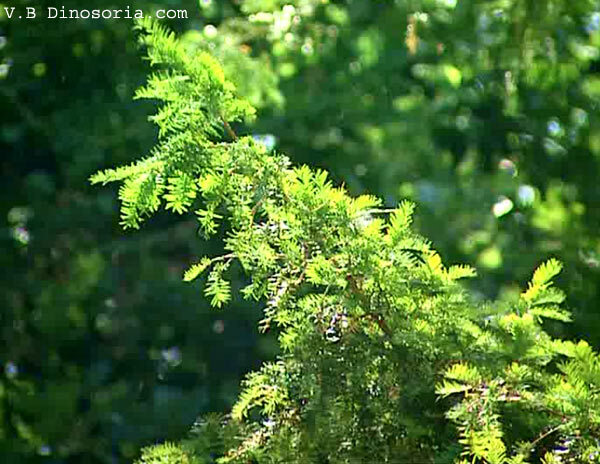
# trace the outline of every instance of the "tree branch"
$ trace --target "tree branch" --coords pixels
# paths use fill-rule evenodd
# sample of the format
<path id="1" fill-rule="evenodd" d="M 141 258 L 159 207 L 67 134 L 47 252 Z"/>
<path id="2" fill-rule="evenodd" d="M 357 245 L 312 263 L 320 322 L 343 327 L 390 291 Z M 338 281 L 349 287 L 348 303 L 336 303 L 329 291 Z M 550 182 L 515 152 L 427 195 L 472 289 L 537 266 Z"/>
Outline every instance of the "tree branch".
<path id="1" fill-rule="evenodd" d="M 231 127 L 227 120 L 222 116 L 221 115 L 221 119 L 225 128 L 226 131 L 230 138 L 234 141 L 236 141 L 238 138 L 236 134 Z"/>

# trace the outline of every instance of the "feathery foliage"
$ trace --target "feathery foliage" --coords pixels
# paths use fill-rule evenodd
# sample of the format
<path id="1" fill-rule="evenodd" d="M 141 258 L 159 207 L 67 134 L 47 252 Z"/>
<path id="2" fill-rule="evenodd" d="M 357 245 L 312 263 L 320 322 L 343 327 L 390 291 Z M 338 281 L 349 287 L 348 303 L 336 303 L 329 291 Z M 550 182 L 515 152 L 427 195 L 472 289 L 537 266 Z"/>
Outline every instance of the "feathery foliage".
<path id="1" fill-rule="evenodd" d="M 142 462 L 292 463 L 413 462 L 513 464 L 531 462 L 597 462 L 600 445 L 600 359 L 585 342 L 573 343 L 553 339 L 542 329 L 543 318 L 568 320 L 569 315 L 560 305 L 564 297 L 550 281 L 561 269 L 553 259 L 539 267 L 519 301 L 513 305 L 477 302 L 461 285 L 459 279 L 475 275 L 473 269 L 463 266 L 446 267 L 430 244 L 411 229 L 412 203 L 402 203 L 393 211 L 382 209 L 382 201 L 372 196 L 351 197 L 344 189 L 333 185 L 326 172 L 291 165 L 284 155 L 272 152 L 251 137 L 237 137 L 229 123 L 253 117 L 254 108 L 238 94 L 216 59 L 204 52 L 189 54 L 172 33 L 148 19 L 138 25 L 150 62 L 159 68 L 138 96 L 163 103 L 152 120 L 159 126 L 159 141 L 151 156 L 133 165 L 99 173 L 92 178 L 93 183 L 121 182 L 122 225 L 135 228 L 162 205 L 179 214 L 196 213 L 201 232 L 207 237 L 224 230 L 225 255 L 202 258 L 184 274 L 189 282 L 207 271 L 206 293 L 216 308 L 226 304 L 232 296 L 226 276 L 238 264 L 251 280 L 241 294 L 264 305 L 263 331 L 277 327 L 282 353 L 278 360 L 249 375 L 230 417 L 206 419 L 179 448 L 164 445 L 144 451 Z"/>

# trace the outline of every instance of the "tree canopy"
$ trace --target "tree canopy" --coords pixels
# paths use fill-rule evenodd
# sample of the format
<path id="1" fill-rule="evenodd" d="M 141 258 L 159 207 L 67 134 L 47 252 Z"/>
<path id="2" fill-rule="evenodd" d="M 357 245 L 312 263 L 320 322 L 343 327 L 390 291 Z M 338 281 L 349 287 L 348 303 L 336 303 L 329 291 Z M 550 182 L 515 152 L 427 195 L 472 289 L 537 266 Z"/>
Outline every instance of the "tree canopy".
<path id="1" fill-rule="evenodd" d="M 92 177 L 93 183 L 121 182 L 120 192 L 122 225 L 135 228 L 162 205 L 177 213 L 194 212 L 206 238 L 224 228 L 224 255 L 202 258 L 184 274 L 188 282 L 207 272 L 204 292 L 218 308 L 232 299 L 228 273 L 235 264 L 250 276 L 250 283 L 239 291 L 248 299 L 264 301 L 262 328 L 278 327 L 282 355 L 246 377 L 241 393 L 228 418 L 199 422 L 192 437 L 181 446 L 163 445 L 146 450 L 140 462 L 324 462 L 469 462 L 494 463 L 557 462 L 597 462 L 600 433 L 600 360 L 588 343 L 554 339 L 542 327 L 543 319 L 569 321 L 569 313 L 561 307 L 565 295 L 551 284 L 563 266 L 553 259 L 539 266 L 517 302 L 480 302 L 456 282 L 475 273 L 469 266 L 444 266 L 439 254 L 411 228 L 413 205 L 404 201 L 390 211 L 374 196 L 351 197 L 343 188 L 335 188 L 324 171 L 292 166 L 289 159 L 249 136 L 238 137 L 229 124 L 254 118 L 255 109 L 240 95 L 217 61 L 205 51 L 188 52 L 174 34 L 151 20 L 138 23 L 150 62 L 159 68 L 137 95 L 163 102 L 152 119 L 159 127 L 159 142 L 150 156 L 128 166 L 101 172 Z"/>

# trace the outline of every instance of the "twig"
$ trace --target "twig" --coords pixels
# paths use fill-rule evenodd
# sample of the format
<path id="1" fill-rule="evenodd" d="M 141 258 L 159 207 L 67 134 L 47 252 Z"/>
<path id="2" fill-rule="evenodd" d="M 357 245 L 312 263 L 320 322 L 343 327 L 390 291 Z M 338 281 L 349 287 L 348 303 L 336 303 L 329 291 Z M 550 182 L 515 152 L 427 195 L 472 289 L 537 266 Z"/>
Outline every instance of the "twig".
<path id="1" fill-rule="evenodd" d="M 350 288 L 352 293 L 358 298 L 364 307 L 365 310 L 371 306 L 370 302 L 367 299 L 366 295 L 363 294 L 361 289 L 358 284 L 354 276 L 349 274 L 345 277 L 349 283 Z M 387 323 L 383 315 L 369 312 L 363 315 L 365 317 L 376 323 L 381 330 L 388 336 L 390 337 L 392 336 L 392 332 Z"/>
<path id="2" fill-rule="evenodd" d="M 229 262 L 235 258 L 235 253 L 230 253 L 228 254 L 227 254 L 211 258 L 211 263 L 219 262 L 222 261 Z"/>
<path id="3" fill-rule="evenodd" d="M 236 134 L 231 127 L 227 120 L 222 116 L 221 115 L 221 119 L 226 130 L 226 131 L 232 140 L 236 141 L 238 138 Z"/>
<path id="4" fill-rule="evenodd" d="M 531 448 L 535 447 L 536 444 L 548 436 L 557 431 L 561 428 L 563 424 L 559 424 L 559 425 L 549 430 L 541 435 L 531 443 Z"/>
<path id="5" fill-rule="evenodd" d="M 396 208 L 375 208 L 377 209 L 372 209 L 366 210 L 367 214 L 390 214 L 398 211 L 398 209 Z"/>

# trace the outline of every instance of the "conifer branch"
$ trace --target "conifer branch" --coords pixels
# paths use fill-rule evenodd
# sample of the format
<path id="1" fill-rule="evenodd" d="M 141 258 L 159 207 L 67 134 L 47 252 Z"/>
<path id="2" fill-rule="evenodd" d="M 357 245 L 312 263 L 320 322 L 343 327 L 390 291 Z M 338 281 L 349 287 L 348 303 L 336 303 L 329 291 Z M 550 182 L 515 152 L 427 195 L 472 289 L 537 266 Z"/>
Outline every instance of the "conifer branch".
<path id="1" fill-rule="evenodd" d="M 476 460 L 505 464 L 519 461 L 499 424 L 542 423 L 544 407 L 552 409 L 558 400 L 568 402 L 562 421 L 566 430 L 582 430 L 577 443 L 581 450 L 598 438 L 595 430 L 583 430 L 580 425 L 598 422 L 597 414 L 579 399 L 599 405 L 597 372 L 600 359 L 588 344 L 561 344 L 544 332 L 539 318 L 561 318 L 562 294 L 552 286 L 552 279 L 561 269 L 553 259 L 539 268 L 516 308 L 501 306 L 492 319 L 486 319 L 490 311 L 454 281 L 474 274 L 462 267 L 445 268 L 439 255 L 410 228 L 413 205 L 404 202 L 394 211 L 381 207 L 383 201 L 370 196 L 352 197 L 343 189 L 333 187 L 326 173 L 305 167 L 291 167 L 288 159 L 247 137 L 238 138 L 227 120 L 240 121 L 254 114 L 254 108 L 237 94 L 217 61 L 205 52 L 192 59 L 173 35 L 158 27 L 148 27 L 146 43 L 153 62 L 172 67 L 176 72 L 156 74 L 140 95 L 165 102 L 154 119 L 160 130 L 160 143 L 151 158 L 118 170 L 109 170 L 95 177 L 98 182 L 123 181 L 121 193 L 123 224 L 133 228 L 162 205 L 180 214 L 195 211 L 206 235 L 215 234 L 222 220 L 230 229 L 225 245 L 230 254 L 211 259 L 207 257 L 189 269 L 184 278 L 191 281 L 210 267 L 205 293 L 216 308 L 231 301 L 231 284 L 224 276 L 233 258 L 238 260 L 251 279 L 243 295 L 267 302 L 266 323 L 274 319 L 284 329 L 279 337 L 283 355 L 249 375 L 234 410 L 236 421 L 216 435 L 230 437 L 220 453 L 223 462 L 281 462 L 313 462 L 316 448 L 324 450 L 324 460 L 350 462 L 431 461 L 438 449 L 452 449 L 452 442 L 423 451 L 423 430 L 443 428 L 439 419 L 444 413 L 462 433 L 461 452 Z M 442 375 L 444 380 L 437 388 L 438 396 L 461 395 L 449 412 L 440 401 L 415 410 L 408 397 L 431 398 Z M 350 337 L 340 344 L 340 328 L 348 327 L 352 335 L 361 318 L 375 324 L 386 336 Z M 511 403 L 512 412 L 498 411 L 494 405 L 503 402 L 500 385 L 510 377 L 521 400 Z M 293 428 L 286 419 L 297 407 L 299 397 L 305 406 Z M 566 359 L 557 375 L 549 360 Z M 224 127 L 231 141 L 214 143 Z M 561 430 L 557 427 L 540 435 L 533 444 Z M 357 429 L 370 442 L 358 447 Z M 347 315 L 349 304 L 357 308 L 358 316 Z M 380 392 L 401 391 L 393 398 Z M 389 343 L 389 337 L 402 340 L 402 344 Z M 200 94 L 208 96 L 200 102 L 195 97 Z M 390 217 L 371 217 L 392 212 Z M 260 221 L 253 220 L 260 208 Z M 529 414 L 541 415 L 530 421 Z"/>

